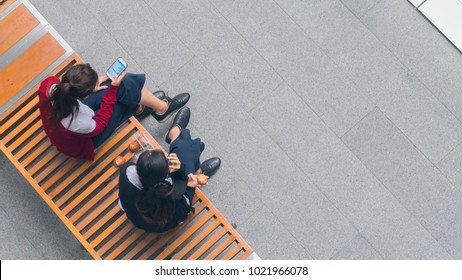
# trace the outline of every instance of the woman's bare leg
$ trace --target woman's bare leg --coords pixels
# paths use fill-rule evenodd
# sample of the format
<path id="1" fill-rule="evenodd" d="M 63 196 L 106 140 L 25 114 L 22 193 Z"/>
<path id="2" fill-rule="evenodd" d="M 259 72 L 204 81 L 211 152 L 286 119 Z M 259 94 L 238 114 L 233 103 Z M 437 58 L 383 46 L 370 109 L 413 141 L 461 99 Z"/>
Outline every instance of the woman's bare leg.
<path id="1" fill-rule="evenodd" d="M 159 99 L 152 94 L 144 85 L 141 91 L 141 97 L 140 104 L 144 106 L 148 106 L 148 107 L 152 108 L 155 113 L 161 115 L 167 111 L 168 107 L 168 105 L 166 101 L 162 100 Z"/>
<path id="2" fill-rule="evenodd" d="M 181 128 L 177 125 L 175 126 L 170 129 L 169 136 L 171 140 L 172 143 L 180 134 L 181 130 Z"/>

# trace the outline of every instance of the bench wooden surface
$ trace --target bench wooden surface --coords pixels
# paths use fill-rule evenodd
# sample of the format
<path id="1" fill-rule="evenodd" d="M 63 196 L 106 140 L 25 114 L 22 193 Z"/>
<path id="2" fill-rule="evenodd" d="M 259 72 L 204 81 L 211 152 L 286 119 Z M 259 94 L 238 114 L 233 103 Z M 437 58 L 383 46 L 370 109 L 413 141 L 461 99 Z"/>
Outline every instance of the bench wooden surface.
<path id="1" fill-rule="evenodd" d="M 94 162 L 77 160 L 60 153 L 52 146 L 43 130 L 38 109 L 37 84 L 3 113 L 0 117 L 0 148 L 23 176 L 95 259 L 247 259 L 254 251 L 198 188 L 193 201 L 195 210 L 184 223 L 167 233 L 161 234 L 148 233 L 135 227 L 118 207 L 118 168 L 114 166 L 113 161 L 117 156 L 123 156 L 128 162 L 134 156 L 127 148 L 129 143 L 133 142 L 135 132 L 144 132 L 156 148 L 162 149 L 156 141 L 137 120 L 132 117 L 124 124 L 120 126 L 116 132 L 97 152 Z M 10 97 L 40 74 L 60 56 L 54 50 L 60 49 L 53 36 L 45 34 L 27 50 L 0 71 L 1 75 L 0 85 Z M 70 66 L 83 61 L 74 53 L 47 75 L 61 76 Z M 21 65 L 27 65 L 31 61 L 41 61 L 37 67 L 27 68 Z M 52 46 L 52 50 L 44 53 L 42 49 L 45 45 Z M 11 12 L 28 13 L 17 9 L 23 9 L 21 4 Z M 4 20 L 10 20 L 8 16 L 0 19 L 0 27 Z M 13 35 L 9 40 L 13 44 L 17 42 Z"/>

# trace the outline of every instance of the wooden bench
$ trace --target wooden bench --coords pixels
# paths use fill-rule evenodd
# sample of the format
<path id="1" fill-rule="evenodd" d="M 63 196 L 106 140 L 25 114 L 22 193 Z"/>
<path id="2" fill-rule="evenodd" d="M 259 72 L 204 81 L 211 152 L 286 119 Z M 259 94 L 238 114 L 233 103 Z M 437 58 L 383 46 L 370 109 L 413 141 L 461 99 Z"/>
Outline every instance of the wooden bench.
<path id="1" fill-rule="evenodd" d="M 31 88 L 0 116 L 0 148 L 3 152 L 35 190 L 95 259 L 246 259 L 254 255 L 251 248 L 199 189 L 193 200 L 195 214 L 191 214 L 184 223 L 165 234 L 148 233 L 135 227 L 118 207 L 118 169 L 112 162 L 118 156 L 122 156 L 128 161 L 134 156 L 127 148 L 136 132 L 144 132 L 156 148 L 162 149 L 156 141 L 137 120 L 132 117 L 124 124 L 120 126 L 116 132 L 97 152 L 94 162 L 77 160 L 60 153 L 52 146 L 42 127 L 38 107 L 38 77 L 44 76 L 44 71 L 54 64 L 66 51 L 54 53 L 50 51 L 45 59 L 41 47 L 44 39 L 49 46 L 55 44 L 58 51 L 60 47 L 52 33 L 46 33 L 8 65 L 0 70 L 0 85 L 3 97 L 13 98 L 27 85 Z M 60 76 L 71 66 L 82 61 L 76 54 L 72 54 L 46 74 Z M 8 4 L 14 7 L 8 15 L 22 16 L 31 10 L 30 3 L 18 0 Z M 0 41 L 0 50 L 5 52 L 19 42 L 22 36 L 11 35 L 8 40 Z M 0 17 L 0 27 L 8 33 L 12 20 L 7 16 Z M 27 67 L 40 60 L 40 67 Z M 0 106 L 9 100 L 3 100 Z M 28 3 L 27 8 L 22 2 Z M 28 32 L 22 32 L 23 36 Z"/>

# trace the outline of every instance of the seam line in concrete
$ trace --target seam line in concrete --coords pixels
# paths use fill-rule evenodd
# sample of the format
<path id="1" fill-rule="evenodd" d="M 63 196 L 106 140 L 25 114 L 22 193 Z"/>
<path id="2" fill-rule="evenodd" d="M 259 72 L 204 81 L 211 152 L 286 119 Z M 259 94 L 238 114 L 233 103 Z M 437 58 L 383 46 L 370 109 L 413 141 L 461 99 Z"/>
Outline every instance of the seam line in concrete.
<path id="1" fill-rule="evenodd" d="M 348 9 L 369 32 L 375 38 L 380 42 L 385 49 L 389 51 L 389 52 L 406 70 L 416 78 L 419 83 L 423 85 L 440 104 L 460 123 L 458 124 L 462 124 L 462 120 L 460 119 L 443 103 L 427 85 L 426 83 L 421 80 L 419 76 L 414 73 L 400 58 L 373 32 L 366 24 L 364 24 L 362 20 L 372 9 L 371 9 L 365 14 L 360 18 L 359 18 L 346 6 L 345 6 L 342 1 L 342 5 L 343 5 Z M 374 6 L 374 8 L 380 3 L 384 0 L 377 2 Z M 421 17 L 423 15 L 417 10 L 415 11 L 420 14 Z M 438 33 L 439 32 L 441 34 L 438 29 L 434 27 Z M 451 46 L 457 50 L 457 48 L 453 47 L 455 46 L 451 44 Z M 446 154 L 442 157 L 444 158 L 447 154 Z M 412 4 L 408 2 L 411 6 L 412 6 Z M 442 37 L 446 39 L 444 36 Z M 461 141 L 459 144 L 462 143 Z"/>
<path id="2" fill-rule="evenodd" d="M 340 139 L 344 144 L 350 151 L 362 164 L 380 183 L 387 191 L 390 195 L 396 199 L 396 200 L 407 212 L 415 221 L 415 222 L 419 224 L 444 251 L 450 256 L 453 256 L 439 243 L 438 239 L 439 237 L 433 235 L 422 223 L 418 217 L 416 217 L 412 211 L 398 199 L 395 195 L 382 180 L 379 179 L 375 173 L 352 151 L 344 141 L 343 138 Z M 412 143 L 407 137 L 404 133 L 402 133 L 400 129 L 390 120 L 386 114 L 377 107 L 377 108 L 387 119 L 389 121 L 400 131 L 406 139 Z M 417 150 L 418 152 L 422 153 L 418 148 L 414 146 Z M 358 123 L 355 127 L 359 125 Z M 448 185 L 452 186 L 452 184 Z"/>

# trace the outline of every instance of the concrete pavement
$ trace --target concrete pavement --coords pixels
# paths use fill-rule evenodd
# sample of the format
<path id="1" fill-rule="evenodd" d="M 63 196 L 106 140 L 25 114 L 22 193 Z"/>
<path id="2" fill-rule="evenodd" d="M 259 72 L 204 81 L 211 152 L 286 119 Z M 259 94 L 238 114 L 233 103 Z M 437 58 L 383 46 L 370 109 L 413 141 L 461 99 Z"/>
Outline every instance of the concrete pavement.
<path id="1" fill-rule="evenodd" d="M 102 73 L 119 55 L 129 62 L 129 71 L 147 73 L 149 89 L 165 89 L 174 94 L 188 90 L 192 96 L 188 105 L 192 111 L 190 127 L 193 136 L 201 137 L 207 145 L 203 157 L 220 156 L 223 161 L 222 168 L 204 189 L 205 193 L 263 259 L 462 259 L 462 55 L 406 0 L 312 0 L 235 0 L 134 1 L 108 0 L 32 0 L 31 2 L 82 58 Z M 85 259 L 90 257 L 4 156 L 0 154 L 0 221 L 0 259 Z M 169 125 L 147 119 L 142 122 L 160 143 Z"/>

